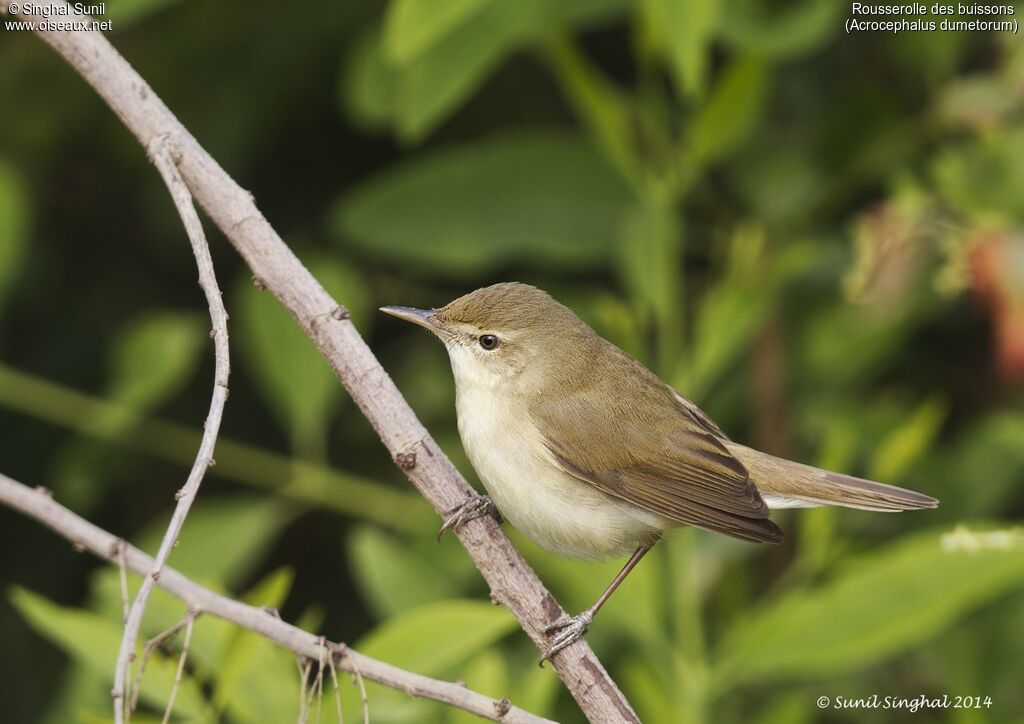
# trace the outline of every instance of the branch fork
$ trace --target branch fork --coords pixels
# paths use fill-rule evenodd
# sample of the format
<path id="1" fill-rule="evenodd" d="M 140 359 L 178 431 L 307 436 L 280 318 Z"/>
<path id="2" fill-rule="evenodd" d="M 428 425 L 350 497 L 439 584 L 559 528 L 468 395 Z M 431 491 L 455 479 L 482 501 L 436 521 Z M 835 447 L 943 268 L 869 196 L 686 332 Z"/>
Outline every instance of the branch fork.
<path id="1" fill-rule="evenodd" d="M 395 459 L 409 441 L 419 441 L 422 451 L 412 466 L 402 468 L 411 482 L 442 516 L 476 494 L 438 447 L 345 314 L 322 316 L 323 310 L 342 309 L 294 255 L 256 207 L 251 194 L 236 183 L 201 146 L 145 82 L 100 32 L 36 30 L 37 34 L 58 53 L 97 91 L 151 156 L 170 190 L 192 243 L 213 323 L 217 370 L 210 410 L 200 451 L 157 555 L 129 612 L 113 691 L 117 724 L 123 723 L 123 690 L 129 654 L 133 649 L 145 602 L 156 581 L 164 588 L 171 571 L 163 567 L 209 463 L 227 391 L 228 364 L 226 318 L 193 197 L 248 264 L 254 277 L 284 305 L 314 342 Z M 565 617 L 563 610 L 507 539 L 493 518 L 484 517 L 475 525 L 457 527 L 454 531 L 498 599 L 504 603 L 540 649 L 546 647 L 545 623 Z M 585 641 L 580 639 L 555 655 L 551 664 L 590 722 L 638 722 L 635 712 Z"/>

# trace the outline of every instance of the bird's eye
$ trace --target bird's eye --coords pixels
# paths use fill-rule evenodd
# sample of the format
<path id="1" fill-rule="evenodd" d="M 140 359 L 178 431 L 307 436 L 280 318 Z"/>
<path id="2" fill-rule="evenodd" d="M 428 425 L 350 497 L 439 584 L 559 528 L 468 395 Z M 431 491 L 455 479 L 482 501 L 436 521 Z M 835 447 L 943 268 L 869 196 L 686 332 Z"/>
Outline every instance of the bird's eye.
<path id="1" fill-rule="evenodd" d="M 484 350 L 491 351 L 498 347 L 499 343 L 499 339 L 496 335 L 490 334 L 484 334 L 479 337 L 479 344 Z"/>

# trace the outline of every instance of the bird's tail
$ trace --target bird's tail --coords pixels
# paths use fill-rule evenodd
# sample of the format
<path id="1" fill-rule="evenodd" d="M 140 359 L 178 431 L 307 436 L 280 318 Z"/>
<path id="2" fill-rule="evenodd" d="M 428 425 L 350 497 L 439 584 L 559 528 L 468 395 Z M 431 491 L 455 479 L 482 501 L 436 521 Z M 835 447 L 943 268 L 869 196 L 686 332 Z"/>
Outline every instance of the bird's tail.
<path id="1" fill-rule="evenodd" d="M 837 506 L 886 512 L 938 507 L 938 500 L 929 496 L 901 488 L 809 466 L 772 456 L 732 442 L 725 442 L 731 453 L 745 465 L 753 482 L 770 508 L 829 506 Z"/>

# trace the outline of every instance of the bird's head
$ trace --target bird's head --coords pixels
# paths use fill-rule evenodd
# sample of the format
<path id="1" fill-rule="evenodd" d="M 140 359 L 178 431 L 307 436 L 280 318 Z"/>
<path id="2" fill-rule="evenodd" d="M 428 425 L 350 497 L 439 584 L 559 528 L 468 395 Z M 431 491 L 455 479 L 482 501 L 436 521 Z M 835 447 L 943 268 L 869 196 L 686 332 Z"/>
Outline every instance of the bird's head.
<path id="1" fill-rule="evenodd" d="M 540 289 L 521 283 L 500 283 L 473 291 L 440 308 L 427 310 L 396 306 L 381 307 L 383 312 L 426 328 L 440 338 L 448 350 L 457 385 L 470 384 L 492 387 L 521 387 L 529 382 L 556 379 L 578 362 L 589 335 L 596 336 L 574 313 Z"/>

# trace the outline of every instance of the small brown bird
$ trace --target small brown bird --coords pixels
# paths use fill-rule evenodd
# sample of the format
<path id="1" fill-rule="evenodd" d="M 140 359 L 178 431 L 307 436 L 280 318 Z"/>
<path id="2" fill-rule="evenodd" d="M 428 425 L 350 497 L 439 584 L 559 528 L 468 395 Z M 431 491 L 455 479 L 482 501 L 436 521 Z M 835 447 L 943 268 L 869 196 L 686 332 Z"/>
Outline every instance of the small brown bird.
<path id="1" fill-rule="evenodd" d="M 666 531 L 686 524 L 750 541 L 780 543 L 784 533 L 768 518 L 770 509 L 830 505 L 877 511 L 935 508 L 938 500 L 922 494 L 777 458 L 731 441 L 709 417 L 644 366 L 598 334 L 570 310 L 539 289 L 520 283 L 503 283 L 476 290 L 436 310 L 384 306 L 384 312 L 427 328 L 441 339 L 448 350 L 456 384 L 458 427 L 467 455 L 488 492 L 451 514 L 441 531 L 495 511 L 547 551 L 594 560 L 632 552 L 631 558 L 594 605 L 577 616 L 552 624 L 547 632 L 555 635 L 541 662 L 583 636 L 598 610 L 635 565 Z"/>

